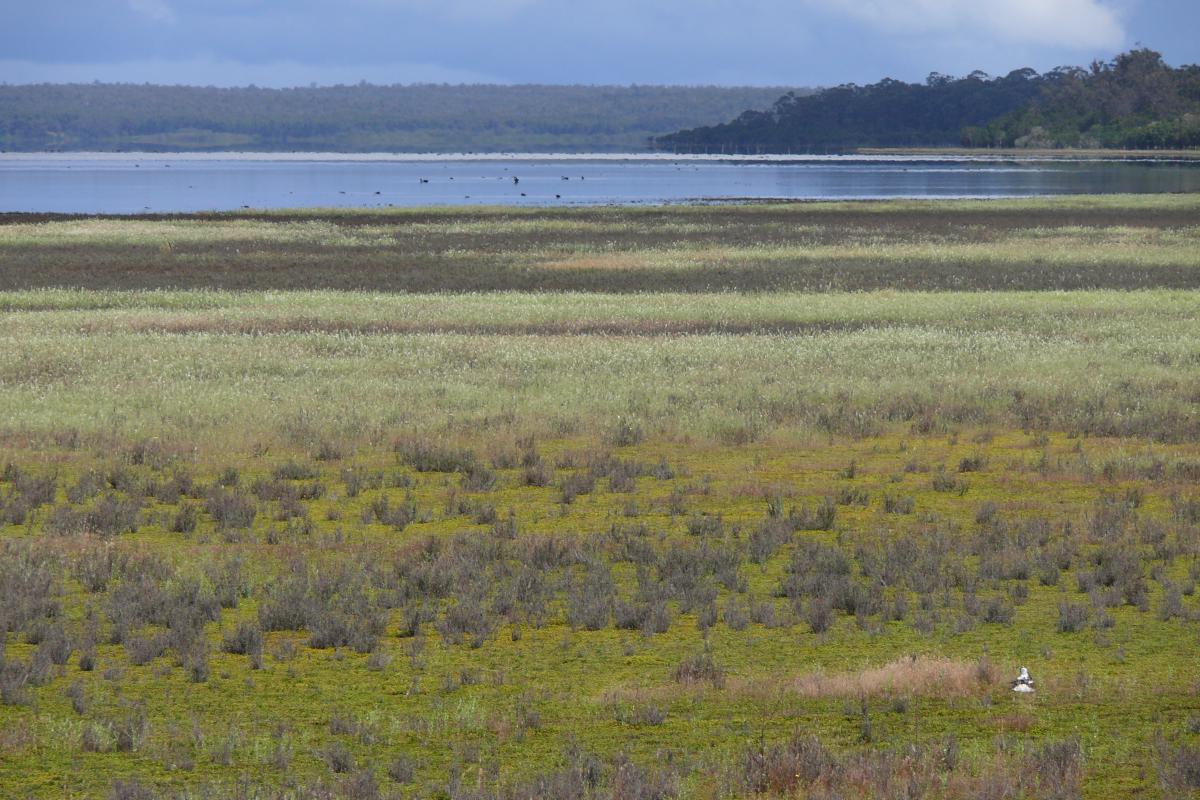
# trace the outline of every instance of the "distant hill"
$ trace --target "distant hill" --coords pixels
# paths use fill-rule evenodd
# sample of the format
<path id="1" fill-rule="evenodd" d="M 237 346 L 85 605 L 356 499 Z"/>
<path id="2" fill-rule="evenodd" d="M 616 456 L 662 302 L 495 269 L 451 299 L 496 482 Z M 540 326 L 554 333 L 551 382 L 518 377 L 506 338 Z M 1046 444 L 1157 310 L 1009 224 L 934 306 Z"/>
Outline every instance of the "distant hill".
<path id="1" fill-rule="evenodd" d="M 80 150 L 218 151 L 223 150 L 291 151 L 310 150 L 345 152 L 619 151 L 646 150 L 651 138 L 677 129 L 717 123 L 749 108 L 767 108 L 786 89 L 779 87 L 712 87 L 497 85 L 365 85 L 289 89 L 225 88 L 115 84 L 0 85 L 0 149 L 13 151 Z"/>
<path id="2" fill-rule="evenodd" d="M 844 85 L 807 95 L 785 94 L 768 110 L 749 110 L 727 123 L 688 129 L 656 138 L 655 145 L 662 149 L 689 152 L 798 152 L 866 146 L 902 147 L 909 146 L 1148 148 L 1180 148 L 1200 146 L 1200 66 L 1171 68 L 1156 51 L 1141 49 L 1125 53 L 1110 62 L 1095 62 L 1089 69 L 1065 67 L 1040 75 L 1032 69 L 1019 69 L 999 78 L 979 72 L 957 79 L 934 73 L 921 85 L 887 79 L 868 86 Z"/>

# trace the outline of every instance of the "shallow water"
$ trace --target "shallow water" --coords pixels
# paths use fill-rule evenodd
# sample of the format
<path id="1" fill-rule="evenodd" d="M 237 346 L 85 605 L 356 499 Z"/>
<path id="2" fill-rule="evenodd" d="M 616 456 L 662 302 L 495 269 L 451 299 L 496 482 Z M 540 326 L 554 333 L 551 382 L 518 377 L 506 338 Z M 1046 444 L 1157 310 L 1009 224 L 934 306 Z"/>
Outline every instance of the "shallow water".
<path id="1" fill-rule="evenodd" d="M 307 154 L 0 154 L 0 211 L 95 213 L 175 212 L 261 208 L 468 205 L 510 204 L 531 206 L 641 204 L 749 199 L 841 199 L 1034 196 L 1069 194 L 1200 192 L 1200 164 L 1166 160 L 1021 160 L 981 157 L 832 156 L 735 158 L 655 155 L 601 156 L 439 156 Z"/>

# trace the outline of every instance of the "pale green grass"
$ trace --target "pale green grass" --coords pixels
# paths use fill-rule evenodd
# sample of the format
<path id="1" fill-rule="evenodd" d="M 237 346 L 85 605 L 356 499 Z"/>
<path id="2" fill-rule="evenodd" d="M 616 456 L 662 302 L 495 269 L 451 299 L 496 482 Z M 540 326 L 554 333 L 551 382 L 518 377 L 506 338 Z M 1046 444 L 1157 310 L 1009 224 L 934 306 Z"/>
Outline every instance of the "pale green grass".
<path id="1" fill-rule="evenodd" d="M 1198 296 L 1188 292 L 1007 294 L 725 295 L 652 296 L 550 295 L 391 296 L 325 293 L 223 294 L 31 292 L 0 296 L 8 312 L 0 322 L 0 426 L 11 432 L 42 432 L 69 427 L 85 432 L 229 442 L 296 431 L 367 439 L 384 430 L 409 427 L 453 433 L 524 429 L 555 435 L 609 430 L 621 418 L 667 436 L 767 435 L 776 430 L 819 430 L 832 424 L 866 433 L 933 414 L 938 424 L 1011 422 L 1028 405 L 1047 417 L 1034 423 L 1068 429 L 1100 424 L 1153 427 L 1160 419 L 1186 420 L 1200 398 Z M 572 335 L 569 326 L 605 325 L 600 334 Z M 686 333 L 695 325 L 699 335 L 657 334 L 668 321 Z M 711 332 L 715 325 L 737 326 L 738 333 Z M 1164 428 L 1158 434 L 1168 438 L 1182 433 Z"/>

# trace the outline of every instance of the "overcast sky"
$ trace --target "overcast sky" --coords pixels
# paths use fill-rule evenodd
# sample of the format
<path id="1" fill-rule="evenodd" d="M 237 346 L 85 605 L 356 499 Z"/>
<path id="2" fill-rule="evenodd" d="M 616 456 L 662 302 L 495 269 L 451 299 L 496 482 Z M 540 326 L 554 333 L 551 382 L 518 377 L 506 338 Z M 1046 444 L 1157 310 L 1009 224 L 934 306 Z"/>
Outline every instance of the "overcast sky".
<path id="1" fill-rule="evenodd" d="M 978 68 L 997 75 L 1025 65 L 1040 70 L 1110 57 L 1138 43 L 1159 49 L 1171 64 L 1200 63 L 1200 0 L 337 0 L 0 0 L 0 82 L 101 81 L 278 86 L 345 83 L 478 82 L 526 83 L 830 85 L 847 82 L 870 83 L 884 76 L 918 81 L 934 70 L 959 76 Z"/>

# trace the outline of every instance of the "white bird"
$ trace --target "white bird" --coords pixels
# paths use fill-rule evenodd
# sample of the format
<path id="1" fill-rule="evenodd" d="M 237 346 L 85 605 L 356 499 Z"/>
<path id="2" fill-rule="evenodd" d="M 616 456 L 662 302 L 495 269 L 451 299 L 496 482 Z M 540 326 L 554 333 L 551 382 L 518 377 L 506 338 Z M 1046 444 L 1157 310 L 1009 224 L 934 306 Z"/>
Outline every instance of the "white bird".
<path id="1" fill-rule="evenodd" d="M 1012 690 L 1016 692 L 1028 693 L 1034 691 L 1033 681 L 1026 667 L 1021 666 L 1017 679 L 1012 682 Z"/>

